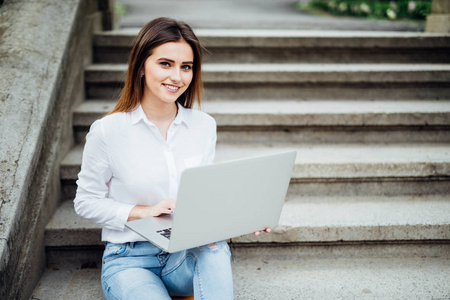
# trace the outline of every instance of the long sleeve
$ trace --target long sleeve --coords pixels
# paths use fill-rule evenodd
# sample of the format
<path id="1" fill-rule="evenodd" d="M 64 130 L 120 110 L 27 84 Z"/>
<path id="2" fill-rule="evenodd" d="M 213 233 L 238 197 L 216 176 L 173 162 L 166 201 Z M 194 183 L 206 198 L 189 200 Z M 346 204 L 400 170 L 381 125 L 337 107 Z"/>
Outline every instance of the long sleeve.
<path id="1" fill-rule="evenodd" d="M 113 175 L 108 154 L 107 144 L 105 142 L 104 128 L 101 119 L 93 123 L 86 138 L 86 144 L 84 149 L 81 170 L 78 176 L 79 178 L 77 182 L 78 187 L 74 204 L 76 213 L 82 217 L 89 219 L 106 228 L 117 230 L 123 230 L 125 222 L 127 221 L 129 214 L 134 205 L 126 204 L 116 201 L 108 197 L 108 185 Z"/>

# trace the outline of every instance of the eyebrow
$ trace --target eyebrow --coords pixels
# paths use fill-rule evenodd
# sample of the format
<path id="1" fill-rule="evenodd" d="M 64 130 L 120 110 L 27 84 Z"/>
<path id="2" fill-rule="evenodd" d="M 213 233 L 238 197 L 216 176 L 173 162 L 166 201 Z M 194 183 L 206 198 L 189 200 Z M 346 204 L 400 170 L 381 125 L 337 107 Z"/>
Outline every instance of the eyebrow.
<path id="1" fill-rule="evenodd" d="M 160 58 L 156 61 L 169 61 L 167 62 L 175 63 L 175 61 L 174 60 L 162 57 L 163 58 Z M 185 61 L 187 62 L 182 62 L 182 64 L 193 64 L 193 62 L 191 61 Z"/>

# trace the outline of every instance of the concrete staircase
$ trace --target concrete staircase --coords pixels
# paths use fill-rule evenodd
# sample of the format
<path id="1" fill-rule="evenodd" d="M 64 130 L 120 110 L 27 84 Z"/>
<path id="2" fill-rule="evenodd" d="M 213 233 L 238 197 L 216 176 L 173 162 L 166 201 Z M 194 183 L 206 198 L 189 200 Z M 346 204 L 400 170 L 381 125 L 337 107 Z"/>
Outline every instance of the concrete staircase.
<path id="1" fill-rule="evenodd" d="M 448 299 L 450 295 L 450 152 L 450 36 L 415 33 L 373 32 L 330 32 L 263 30 L 197 30 L 198 34 L 210 53 L 205 58 L 203 75 L 207 99 L 201 108 L 216 119 L 218 127 L 217 161 L 293 149 L 299 152 L 279 226 L 270 234 L 243 236 L 235 239 L 235 260 L 234 268 L 236 299 L 387 299 Z M 64 200 L 48 225 L 45 236 L 48 269 L 32 296 L 37 299 L 101 299 L 100 274 L 102 245 L 98 226 L 75 215 L 72 202 L 83 149 L 82 143 L 91 123 L 112 109 L 123 82 L 128 52 L 137 29 L 97 33 L 94 43 L 94 64 L 85 70 L 86 101 L 73 112 L 74 137 L 79 145 L 71 151 L 61 165 Z"/>

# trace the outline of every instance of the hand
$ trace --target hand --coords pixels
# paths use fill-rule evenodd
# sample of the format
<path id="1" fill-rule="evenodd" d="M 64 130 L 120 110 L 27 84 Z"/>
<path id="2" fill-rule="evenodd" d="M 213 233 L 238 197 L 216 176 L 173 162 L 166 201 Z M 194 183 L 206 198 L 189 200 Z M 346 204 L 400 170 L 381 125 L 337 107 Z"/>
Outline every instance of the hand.
<path id="1" fill-rule="evenodd" d="M 176 207 L 176 201 L 175 199 L 167 198 L 150 207 L 151 209 L 152 216 L 156 217 L 161 215 L 164 214 L 172 214 Z"/>
<path id="2" fill-rule="evenodd" d="M 267 227 L 265 227 L 267 228 L 263 231 L 269 233 L 272 231 L 271 228 Z M 253 233 L 257 236 L 261 234 L 261 231 L 256 231 Z"/>
<path id="3" fill-rule="evenodd" d="M 171 214 L 176 207 L 176 199 L 167 198 L 152 206 L 147 206 L 137 205 L 131 210 L 127 221 L 131 221 L 144 218 L 151 217 L 155 217 L 159 216 L 163 214 Z"/>

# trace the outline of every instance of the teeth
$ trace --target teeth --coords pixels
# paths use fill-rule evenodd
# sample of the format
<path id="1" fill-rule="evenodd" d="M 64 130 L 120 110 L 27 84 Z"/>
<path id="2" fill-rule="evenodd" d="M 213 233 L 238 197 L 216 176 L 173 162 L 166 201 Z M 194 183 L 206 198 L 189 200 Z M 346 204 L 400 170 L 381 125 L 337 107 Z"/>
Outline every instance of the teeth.
<path id="1" fill-rule="evenodd" d="M 168 89 L 173 90 L 174 90 L 174 91 L 179 89 L 179 87 L 172 86 L 168 85 L 165 85 Z"/>

